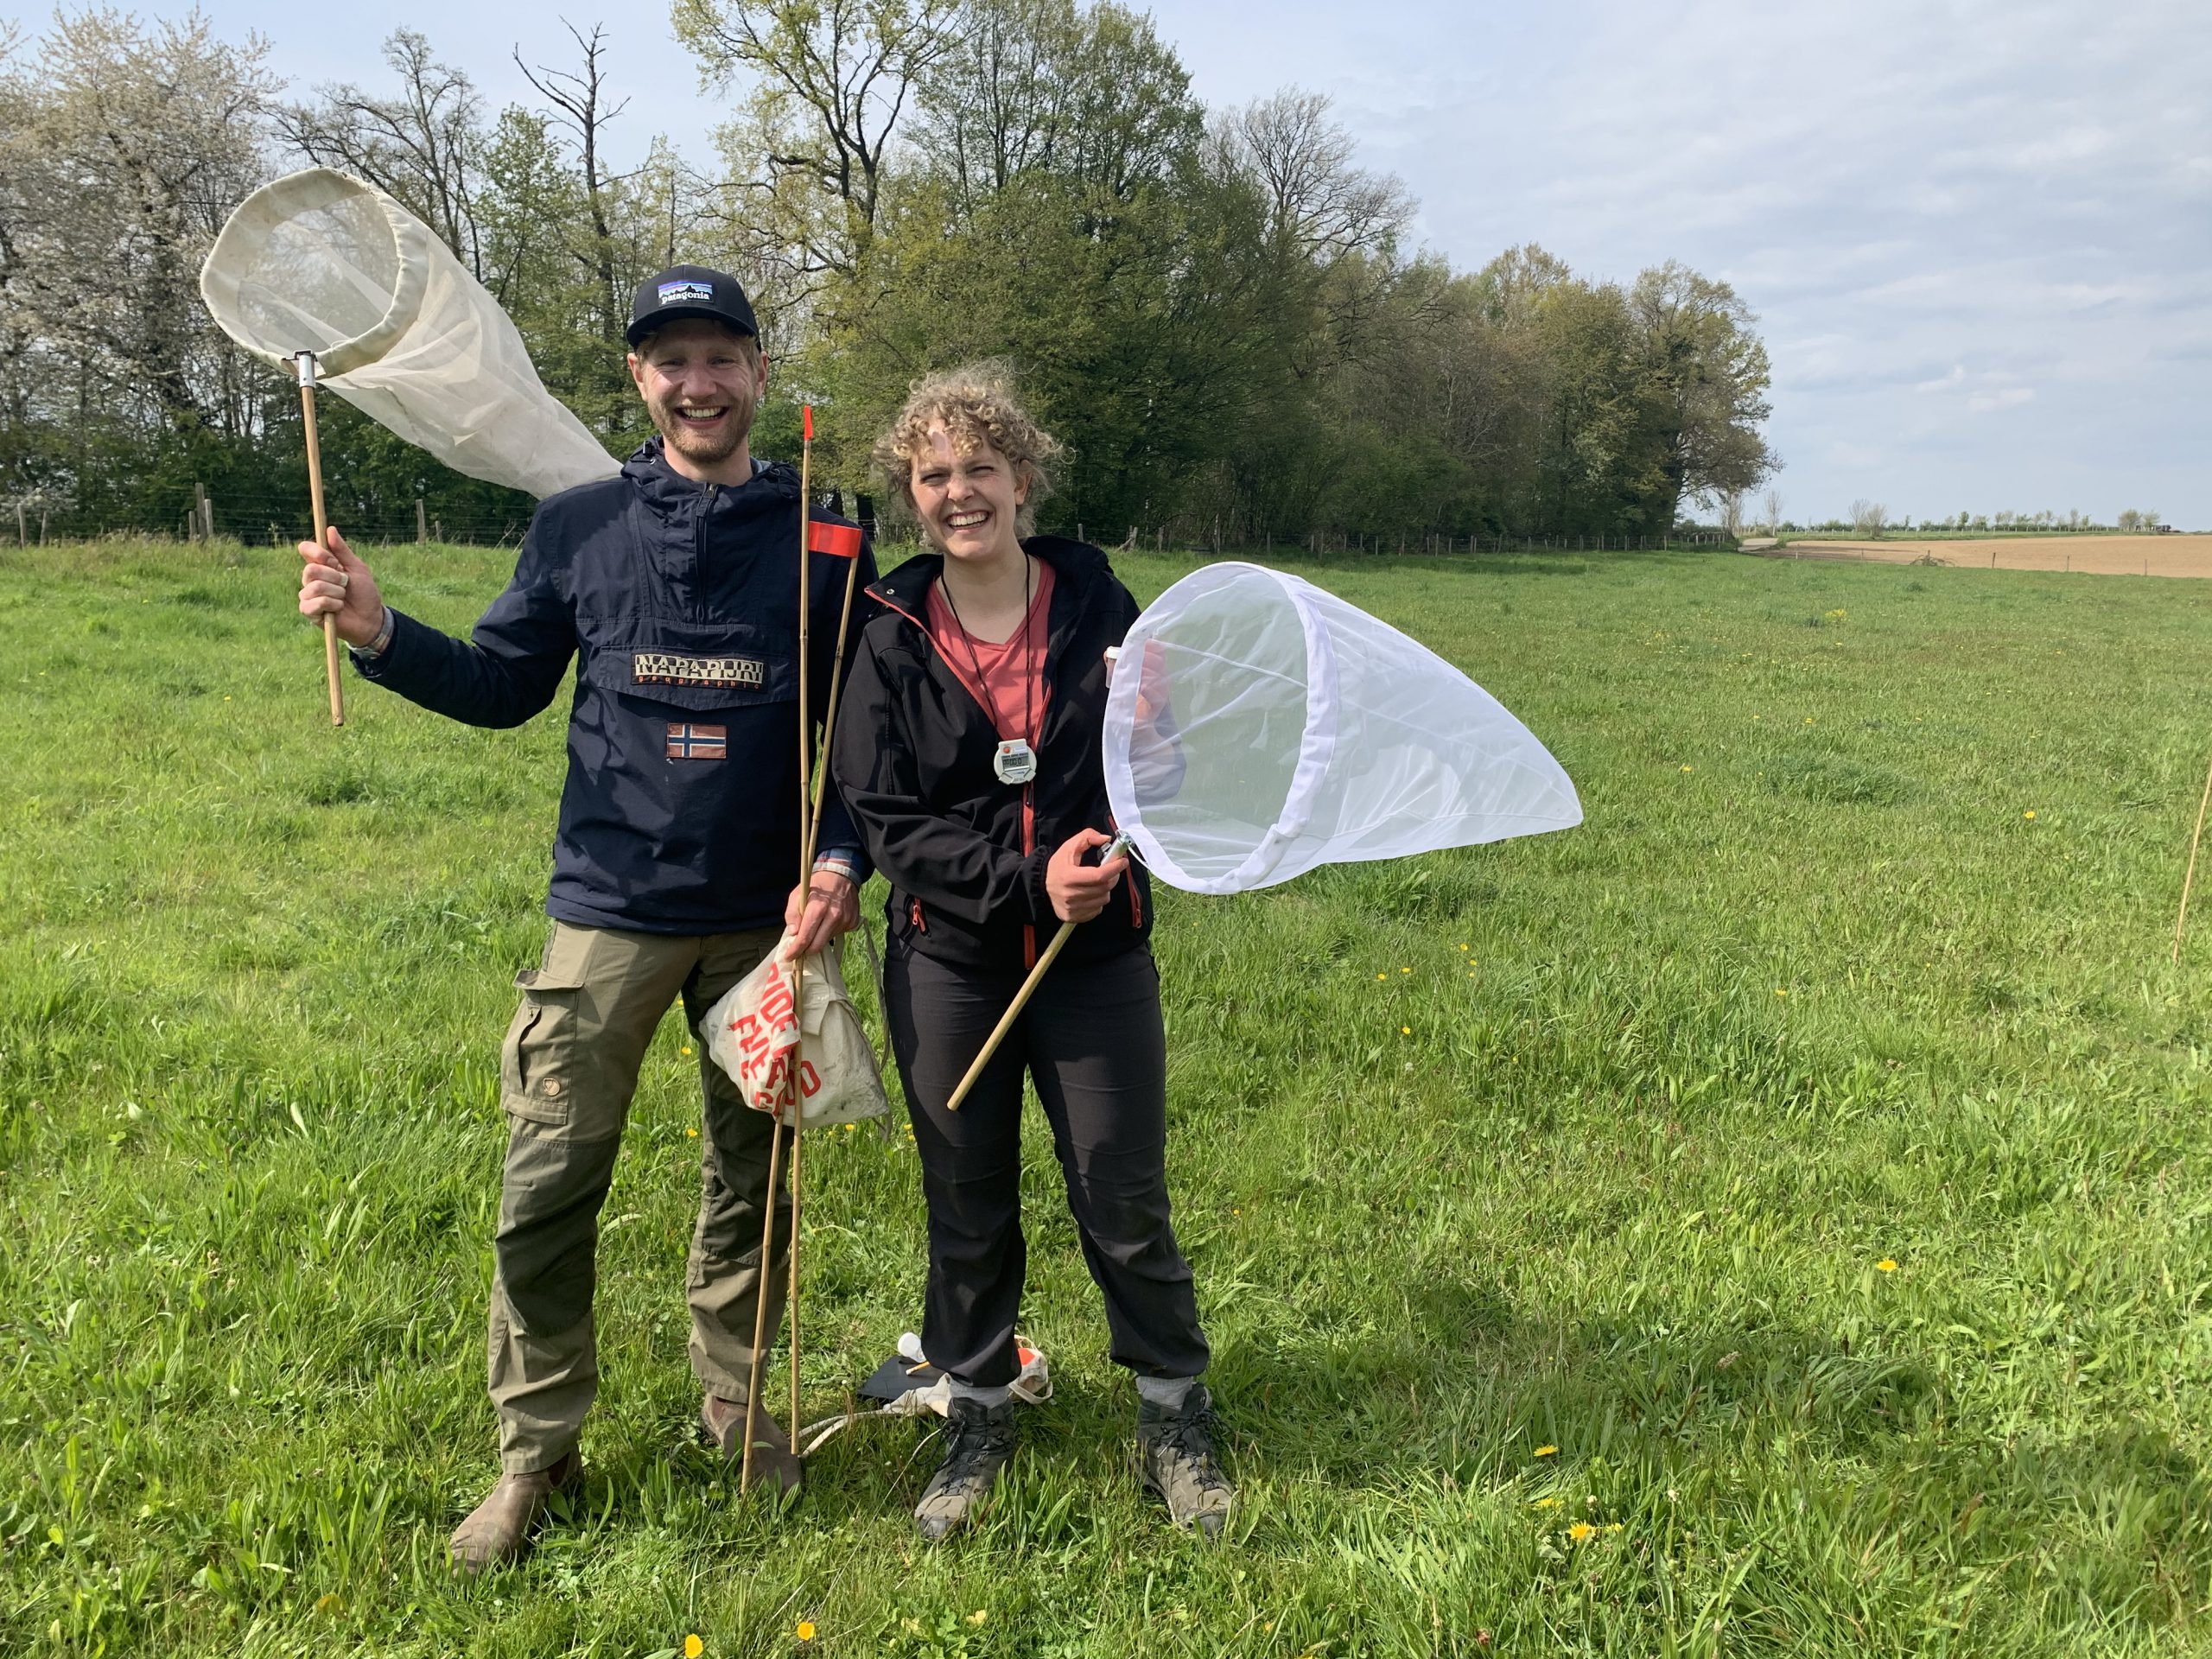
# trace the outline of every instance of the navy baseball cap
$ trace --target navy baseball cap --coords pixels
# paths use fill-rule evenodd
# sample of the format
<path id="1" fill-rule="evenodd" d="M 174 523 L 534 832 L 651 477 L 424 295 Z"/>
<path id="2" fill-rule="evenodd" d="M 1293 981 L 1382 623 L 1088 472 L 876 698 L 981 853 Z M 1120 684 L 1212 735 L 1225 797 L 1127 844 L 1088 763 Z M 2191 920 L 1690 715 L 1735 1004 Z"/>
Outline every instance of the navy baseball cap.
<path id="1" fill-rule="evenodd" d="M 626 331 L 626 342 L 634 349 L 647 335 L 671 322 L 691 318 L 717 321 L 741 334 L 759 338 L 759 329 L 751 304 L 738 281 L 724 273 L 696 265 L 678 265 L 669 269 L 639 284 L 633 297 L 632 315 Z"/>

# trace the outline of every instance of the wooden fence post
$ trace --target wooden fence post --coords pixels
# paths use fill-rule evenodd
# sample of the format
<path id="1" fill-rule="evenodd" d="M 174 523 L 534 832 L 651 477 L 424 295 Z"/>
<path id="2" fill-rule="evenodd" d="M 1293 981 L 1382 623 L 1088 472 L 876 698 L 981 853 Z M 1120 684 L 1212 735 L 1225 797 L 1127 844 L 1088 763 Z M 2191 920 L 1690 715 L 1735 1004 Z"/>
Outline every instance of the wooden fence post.
<path id="1" fill-rule="evenodd" d="M 19 499 L 16 505 L 16 514 L 17 522 L 19 547 L 28 545 L 26 515 L 24 505 Z"/>
<path id="2" fill-rule="evenodd" d="M 207 497 L 204 483 L 195 480 L 193 514 L 194 524 L 194 541 L 204 542 L 209 539 Z"/>
<path id="3" fill-rule="evenodd" d="M 419 494 L 415 499 L 415 513 L 418 543 L 426 543 L 429 539 L 424 499 Z"/>

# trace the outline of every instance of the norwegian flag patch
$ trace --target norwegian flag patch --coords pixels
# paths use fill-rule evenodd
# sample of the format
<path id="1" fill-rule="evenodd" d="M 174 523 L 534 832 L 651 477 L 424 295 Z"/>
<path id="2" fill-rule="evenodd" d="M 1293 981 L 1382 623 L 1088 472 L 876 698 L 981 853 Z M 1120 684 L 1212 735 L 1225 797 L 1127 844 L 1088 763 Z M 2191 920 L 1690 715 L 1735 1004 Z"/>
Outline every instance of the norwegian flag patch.
<path id="1" fill-rule="evenodd" d="M 672 760 L 722 760 L 727 758 L 727 725 L 686 722 L 668 722 L 666 759 Z"/>

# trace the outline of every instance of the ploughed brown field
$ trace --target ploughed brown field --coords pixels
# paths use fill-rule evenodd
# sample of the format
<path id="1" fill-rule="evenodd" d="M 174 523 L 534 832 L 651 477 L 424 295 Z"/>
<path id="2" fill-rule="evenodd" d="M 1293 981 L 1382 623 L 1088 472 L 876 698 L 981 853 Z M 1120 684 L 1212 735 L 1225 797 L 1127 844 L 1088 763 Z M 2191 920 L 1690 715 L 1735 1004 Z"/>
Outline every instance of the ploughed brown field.
<path id="1" fill-rule="evenodd" d="M 2212 535 L 2114 535 L 2107 536 L 2062 536 L 1921 540 L 1902 536 L 1874 541 L 1801 541 L 1767 553 L 1767 556 L 1912 563 L 1930 556 L 1942 563 L 1965 568 L 2024 569 L 2179 577 L 2212 577 Z"/>

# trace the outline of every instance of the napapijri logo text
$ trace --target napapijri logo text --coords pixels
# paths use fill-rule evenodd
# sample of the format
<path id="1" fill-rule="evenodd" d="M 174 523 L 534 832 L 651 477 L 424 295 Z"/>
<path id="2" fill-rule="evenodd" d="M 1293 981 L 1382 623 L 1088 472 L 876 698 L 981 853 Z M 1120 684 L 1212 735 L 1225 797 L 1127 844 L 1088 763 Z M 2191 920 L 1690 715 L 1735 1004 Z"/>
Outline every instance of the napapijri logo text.
<path id="1" fill-rule="evenodd" d="M 766 665 L 761 660 L 738 657 L 696 657 L 659 652 L 633 652 L 633 683 L 715 686 L 757 689 L 765 686 Z"/>

